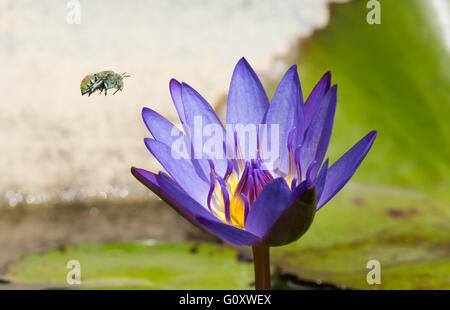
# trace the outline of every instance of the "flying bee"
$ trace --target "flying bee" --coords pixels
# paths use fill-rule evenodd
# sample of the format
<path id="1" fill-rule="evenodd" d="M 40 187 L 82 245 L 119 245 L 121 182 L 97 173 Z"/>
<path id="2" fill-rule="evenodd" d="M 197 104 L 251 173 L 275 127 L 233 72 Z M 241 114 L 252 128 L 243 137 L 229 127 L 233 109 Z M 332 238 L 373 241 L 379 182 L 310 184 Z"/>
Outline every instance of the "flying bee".
<path id="1" fill-rule="evenodd" d="M 122 91 L 124 86 L 123 79 L 130 76 L 125 73 L 121 74 L 118 74 L 112 71 L 103 71 L 101 72 L 92 74 L 85 76 L 81 82 L 80 89 L 82 95 L 88 94 L 88 97 L 97 90 L 100 90 L 100 95 L 103 90 L 105 91 L 105 97 L 107 94 L 107 90 L 115 87 L 116 91 L 112 94 L 116 94 L 119 90 Z"/>

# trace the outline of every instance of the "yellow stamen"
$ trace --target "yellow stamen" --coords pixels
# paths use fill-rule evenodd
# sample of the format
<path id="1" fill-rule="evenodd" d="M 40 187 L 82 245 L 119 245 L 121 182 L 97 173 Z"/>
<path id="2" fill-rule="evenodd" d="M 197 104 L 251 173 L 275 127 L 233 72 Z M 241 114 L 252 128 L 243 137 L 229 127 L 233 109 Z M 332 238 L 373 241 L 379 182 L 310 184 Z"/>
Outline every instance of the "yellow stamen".
<path id="1" fill-rule="evenodd" d="M 225 182 L 226 186 L 230 199 L 230 208 L 231 224 L 235 226 L 240 228 L 244 228 L 245 206 L 243 199 L 240 197 L 240 193 L 235 193 L 240 180 L 236 176 L 234 170 Z M 221 187 L 217 181 L 214 188 L 213 200 L 211 204 L 213 214 L 226 224 L 227 222 L 225 212 L 225 208 L 224 204 L 223 195 Z"/>

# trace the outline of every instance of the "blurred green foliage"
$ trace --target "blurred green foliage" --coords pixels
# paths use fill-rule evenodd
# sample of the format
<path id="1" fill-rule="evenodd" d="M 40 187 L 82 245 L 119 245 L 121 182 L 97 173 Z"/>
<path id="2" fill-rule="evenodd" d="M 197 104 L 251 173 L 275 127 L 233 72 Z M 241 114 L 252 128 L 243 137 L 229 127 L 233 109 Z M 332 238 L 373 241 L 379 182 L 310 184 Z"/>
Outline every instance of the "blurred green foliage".
<path id="1" fill-rule="evenodd" d="M 367 0 L 357 0 L 343 4 L 331 4 L 330 23 L 325 28 L 314 33 L 310 38 L 303 40 L 299 51 L 286 59 L 287 66 L 297 62 L 305 98 L 319 78 L 329 69 L 332 73 L 332 84 L 338 83 L 338 104 L 333 132 L 328 155 L 332 163 L 370 130 L 378 130 L 378 136 L 372 149 L 353 180 L 398 185 L 415 189 L 450 203 L 449 159 L 450 155 L 450 58 L 442 40 L 427 2 L 420 0 L 381 0 L 381 24 L 367 24 L 366 15 L 370 10 L 366 8 Z M 272 84 L 272 93 L 279 80 L 278 76 Z"/>
<path id="2" fill-rule="evenodd" d="M 423 289 L 450 288 L 450 209 L 449 152 L 450 132 L 450 59 L 426 0 L 381 0 L 381 25 L 366 23 L 367 1 L 357 0 L 342 4 L 331 4 L 330 24 L 302 42 L 298 51 L 285 59 L 287 65 L 298 63 L 304 94 L 308 94 L 321 75 L 330 69 L 333 83 L 338 83 L 338 104 L 333 132 L 328 155 L 333 162 L 370 130 L 379 130 L 374 146 L 351 181 L 363 181 L 365 185 L 351 183 L 318 213 L 308 233 L 297 242 L 282 248 L 273 248 L 273 261 L 282 270 L 308 280 L 318 280 L 348 287 L 364 289 Z M 366 264 L 372 258 L 381 262 L 382 285 L 369 286 L 366 281 Z M 272 93 L 277 82 L 273 81 Z"/>

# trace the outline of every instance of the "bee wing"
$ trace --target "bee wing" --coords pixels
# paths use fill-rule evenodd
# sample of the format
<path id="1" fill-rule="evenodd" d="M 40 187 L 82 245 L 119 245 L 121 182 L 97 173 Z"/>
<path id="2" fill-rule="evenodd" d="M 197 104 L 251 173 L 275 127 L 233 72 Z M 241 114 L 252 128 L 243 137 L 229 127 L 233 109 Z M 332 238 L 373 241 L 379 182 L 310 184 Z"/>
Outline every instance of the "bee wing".
<path id="1" fill-rule="evenodd" d="M 98 87 L 103 84 L 104 80 L 105 79 L 100 79 L 92 85 L 91 88 L 94 90 Z"/>

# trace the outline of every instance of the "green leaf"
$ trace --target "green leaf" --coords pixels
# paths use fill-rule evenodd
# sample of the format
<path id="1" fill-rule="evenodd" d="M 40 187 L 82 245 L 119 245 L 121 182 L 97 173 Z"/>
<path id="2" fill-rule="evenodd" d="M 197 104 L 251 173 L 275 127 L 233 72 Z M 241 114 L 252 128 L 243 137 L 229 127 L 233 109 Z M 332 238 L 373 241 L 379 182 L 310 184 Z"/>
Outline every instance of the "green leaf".
<path id="1" fill-rule="evenodd" d="M 272 248 L 272 262 L 283 271 L 309 281 L 321 281 L 351 288 L 366 289 L 450 289 L 450 267 L 449 263 L 450 253 L 450 209 L 444 204 L 416 192 L 393 187 L 366 185 L 352 183 L 318 212 L 310 229 L 300 240 L 285 247 Z M 366 275 L 370 270 L 366 268 L 367 261 L 377 259 L 381 265 L 381 285 L 369 285 L 366 280 Z"/>
<path id="2" fill-rule="evenodd" d="M 157 244 L 152 246 L 132 243 L 133 244 L 82 244 L 75 246 L 69 246 L 62 251 L 52 250 L 41 255 L 37 254 L 28 255 L 21 260 L 10 265 L 5 276 L 7 280 L 18 283 L 32 283 L 67 286 L 66 279 L 67 274 L 70 270 L 66 268 L 67 261 L 78 260 L 81 265 L 81 288 L 157 289 L 250 289 L 253 278 L 253 269 L 252 264 L 238 262 L 235 251 L 223 247 L 205 244 L 196 245 L 192 244 Z M 70 288 L 77 288 L 76 284 Z"/>

